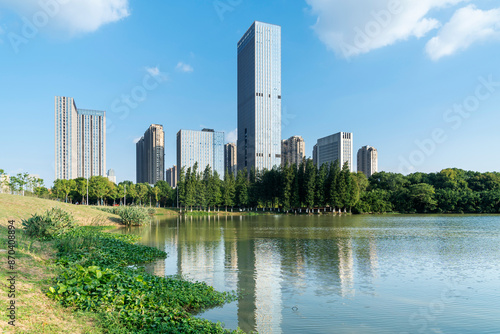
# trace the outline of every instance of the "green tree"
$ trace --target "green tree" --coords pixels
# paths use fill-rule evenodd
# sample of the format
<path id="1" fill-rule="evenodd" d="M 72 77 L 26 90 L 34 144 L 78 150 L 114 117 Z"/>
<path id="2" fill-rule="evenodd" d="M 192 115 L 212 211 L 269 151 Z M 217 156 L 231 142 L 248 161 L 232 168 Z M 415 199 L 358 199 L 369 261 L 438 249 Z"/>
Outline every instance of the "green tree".
<path id="1" fill-rule="evenodd" d="M 77 195 L 78 195 L 80 199 L 79 199 L 81 203 L 86 203 L 87 187 L 87 179 L 82 177 L 75 179 L 75 191 Z"/>
<path id="2" fill-rule="evenodd" d="M 213 173 L 208 181 L 207 189 L 208 197 L 208 201 L 209 209 L 211 205 L 212 206 L 213 206 L 215 212 L 215 206 L 219 206 L 221 202 L 222 197 L 221 186 L 221 181 L 217 171 L 213 171 L 215 172 Z"/>
<path id="3" fill-rule="evenodd" d="M 326 163 L 321 165 L 317 174 L 315 189 L 315 202 L 318 206 L 322 207 L 325 206 L 326 202 L 326 197 L 325 186 L 328 180 L 328 173 L 329 175 L 328 167 L 328 163 L 327 165 Z"/>
<path id="4" fill-rule="evenodd" d="M 75 189 L 76 185 L 76 184 L 75 180 L 58 179 L 54 181 L 53 191 L 55 191 L 57 197 L 62 196 L 60 197 L 64 198 L 66 203 L 68 202 L 68 195 Z"/>
<path id="5" fill-rule="evenodd" d="M 409 186 L 409 199 L 411 200 L 413 208 L 415 208 L 417 212 L 431 212 L 435 210 L 437 206 L 437 202 L 435 199 L 435 190 L 433 186 L 425 183 L 413 185 Z"/>
<path id="6" fill-rule="evenodd" d="M 227 207 L 230 206 L 234 206 L 235 186 L 234 174 L 232 173 L 228 173 L 226 172 L 225 174 L 223 186 L 223 203 L 225 206 L 225 211 L 227 211 Z"/>
<path id="7" fill-rule="evenodd" d="M 107 177 L 101 176 L 93 176 L 89 178 L 89 196 L 96 199 L 98 205 L 104 204 L 104 199 L 108 194 L 111 190 L 111 181 Z"/>
<path id="8" fill-rule="evenodd" d="M 150 188 L 149 184 L 145 183 L 140 183 L 135 185 L 136 187 L 137 197 L 140 201 L 140 205 L 146 205 L 147 201 L 148 203 L 148 199 L 150 192 Z"/>
<path id="9" fill-rule="evenodd" d="M 155 188 L 159 188 L 159 195 L 160 203 L 163 203 L 163 206 L 167 206 L 167 204 L 171 199 L 172 193 L 172 189 L 168 182 L 161 180 L 155 184 Z"/>
<path id="10" fill-rule="evenodd" d="M 316 184 L 316 175 L 317 169 L 312 160 L 308 159 L 306 163 L 306 168 L 304 177 L 305 195 L 305 202 L 306 206 L 310 209 L 310 208 L 314 207 L 315 194 Z"/>
<path id="11" fill-rule="evenodd" d="M 330 206 L 336 210 L 337 206 L 340 210 L 341 203 L 340 202 L 339 190 L 338 188 L 339 184 L 340 172 L 339 163 L 337 159 L 335 162 L 331 162 L 328 175 L 326 188 L 328 192 L 327 202 Z"/>
<path id="12" fill-rule="evenodd" d="M 296 165 L 289 165 L 286 163 L 282 170 L 283 175 L 282 180 L 282 202 L 284 210 L 288 210 L 292 207 L 293 189 L 295 176 L 294 173 L 294 169 L 296 169 Z"/>
<path id="13" fill-rule="evenodd" d="M 185 169 L 183 166 L 180 170 L 179 175 L 179 179 L 177 183 L 177 194 L 178 202 L 182 209 L 182 206 L 186 207 L 186 184 Z"/>

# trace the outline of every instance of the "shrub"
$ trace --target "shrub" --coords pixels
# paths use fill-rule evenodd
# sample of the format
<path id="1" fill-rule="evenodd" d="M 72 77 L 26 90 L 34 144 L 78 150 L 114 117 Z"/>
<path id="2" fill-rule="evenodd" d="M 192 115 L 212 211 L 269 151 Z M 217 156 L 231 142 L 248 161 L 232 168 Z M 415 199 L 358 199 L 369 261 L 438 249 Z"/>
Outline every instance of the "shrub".
<path id="1" fill-rule="evenodd" d="M 22 220 L 22 226 L 28 236 L 46 240 L 53 239 L 53 238 L 64 234 L 75 227 L 75 220 L 71 214 L 59 208 L 53 208 L 40 215 L 35 214 L 30 218 L 26 220 Z"/>
<path id="2" fill-rule="evenodd" d="M 148 208 L 147 210 L 149 215 L 154 215 L 156 212 L 156 208 Z"/>
<path id="3" fill-rule="evenodd" d="M 148 210 L 142 207 L 120 207 L 117 213 L 121 218 L 123 224 L 128 225 L 141 225 L 145 223 L 149 219 Z"/>

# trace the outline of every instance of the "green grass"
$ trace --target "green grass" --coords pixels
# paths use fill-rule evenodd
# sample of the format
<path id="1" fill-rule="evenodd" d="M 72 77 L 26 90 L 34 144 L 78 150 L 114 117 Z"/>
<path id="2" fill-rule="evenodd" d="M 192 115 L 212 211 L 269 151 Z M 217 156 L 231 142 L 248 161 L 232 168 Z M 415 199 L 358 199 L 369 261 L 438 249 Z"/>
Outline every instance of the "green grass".
<path id="1" fill-rule="evenodd" d="M 90 208 L 35 198 L 0 194 L 0 237 L 2 241 L 0 256 L 5 264 L 7 260 L 8 220 L 15 219 L 17 245 L 16 250 L 16 327 L 9 327 L 5 311 L 0 316 L 0 333 L 151 333 L 167 332 L 188 333 L 228 333 L 222 326 L 203 319 L 193 317 L 191 312 L 221 304 L 234 299 L 234 294 L 220 293 L 204 283 L 190 282 L 179 279 L 158 277 L 139 270 L 126 269 L 126 265 L 147 262 L 166 255 L 161 250 L 135 244 L 137 237 L 131 235 L 109 234 L 103 225 L 115 227 L 119 224 L 118 216 Z M 29 237 L 22 231 L 21 221 L 36 213 L 41 213 L 56 206 L 70 213 L 76 218 L 78 225 L 91 225 L 86 227 L 80 226 L 53 240 L 43 242 Z M 5 283 L 1 285 L 0 299 L 3 306 L 8 304 L 8 287 Z M 1 270 L 0 277 L 1 282 L 7 281 L 7 271 Z M 86 300 L 72 298 L 76 296 L 85 296 Z M 109 296 L 115 298 L 111 302 Z"/>

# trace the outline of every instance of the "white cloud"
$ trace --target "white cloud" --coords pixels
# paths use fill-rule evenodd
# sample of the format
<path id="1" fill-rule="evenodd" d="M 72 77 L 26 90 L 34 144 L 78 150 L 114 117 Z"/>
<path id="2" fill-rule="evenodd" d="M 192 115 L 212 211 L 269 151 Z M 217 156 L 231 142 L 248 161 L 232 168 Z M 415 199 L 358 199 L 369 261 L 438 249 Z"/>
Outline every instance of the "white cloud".
<path id="1" fill-rule="evenodd" d="M 168 79 L 168 75 L 160 71 L 159 66 L 154 66 L 156 67 L 145 67 L 146 72 L 152 76 L 157 78 L 161 80 L 159 81 L 164 81 Z"/>
<path id="2" fill-rule="evenodd" d="M 317 16 L 317 21 L 313 28 L 320 39 L 326 46 L 337 54 L 346 58 L 369 52 L 375 49 L 381 48 L 412 37 L 421 38 L 441 25 L 439 21 L 433 18 L 427 17 L 431 10 L 457 4 L 468 0 L 360 0 L 356 1 L 334 0 L 305 0 L 311 8 L 311 13 Z"/>
<path id="3" fill-rule="evenodd" d="M 485 11 L 478 9 L 473 5 L 469 5 L 456 11 L 448 23 L 446 23 L 436 36 L 429 41 L 426 46 L 426 51 L 432 60 L 437 60 L 445 56 L 451 55 L 461 50 L 468 49 L 473 43 L 494 39 L 500 39 L 500 8 Z"/>
<path id="4" fill-rule="evenodd" d="M 236 143 L 237 141 L 237 128 L 229 132 L 225 135 L 225 138 L 228 143 Z"/>
<path id="5" fill-rule="evenodd" d="M 179 62 L 176 67 L 176 70 L 186 73 L 190 73 L 194 71 L 193 67 L 191 65 L 183 63 L 184 62 Z"/>
<path id="6" fill-rule="evenodd" d="M 12 9 L 20 15 L 27 18 L 30 22 L 35 23 L 37 17 L 40 20 L 41 26 L 47 26 L 72 35 L 79 33 L 86 33 L 95 31 L 103 25 L 118 21 L 130 15 L 128 0 L 52 0 L 48 1 L 30 0 L 0 0 L 0 6 Z M 45 22 L 41 19 L 45 17 Z"/>

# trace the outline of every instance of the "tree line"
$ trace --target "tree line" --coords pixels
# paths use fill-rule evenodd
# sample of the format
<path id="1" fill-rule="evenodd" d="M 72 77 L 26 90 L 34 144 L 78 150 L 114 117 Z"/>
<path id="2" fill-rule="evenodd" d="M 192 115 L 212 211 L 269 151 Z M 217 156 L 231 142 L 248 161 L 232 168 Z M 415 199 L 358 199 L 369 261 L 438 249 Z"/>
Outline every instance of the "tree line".
<path id="1" fill-rule="evenodd" d="M 105 177 L 99 176 L 69 180 L 55 180 L 51 190 L 44 187 L 42 179 L 30 180 L 27 173 L 11 177 L 8 185 L 13 193 L 33 193 L 38 196 L 76 203 L 86 203 L 88 194 L 89 204 L 132 204 L 177 207 L 188 209 L 208 210 L 236 208 L 245 210 L 259 208 L 273 209 L 282 211 L 326 208 L 330 211 L 346 211 L 356 213 L 378 213 L 389 212 L 412 213 L 500 213 L 500 173 L 494 172 L 480 173 L 453 168 L 445 169 L 437 173 L 413 173 L 406 176 L 398 173 L 380 172 L 368 178 L 360 172 L 356 173 L 350 172 L 346 162 L 342 167 L 337 163 L 324 164 L 319 168 L 309 159 L 304 159 L 300 164 L 286 165 L 263 171 L 241 170 L 236 174 L 226 172 L 222 179 L 208 166 L 203 170 L 198 170 L 198 165 L 180 170 L 177 188 L 171 188 L 166 181 L 159 181 L 154 185 L 144 183 L 136 184 L 130 181 L 125 181 L 115 184 Z M 0 169 L 0 176 L 4 173 Z"/>

